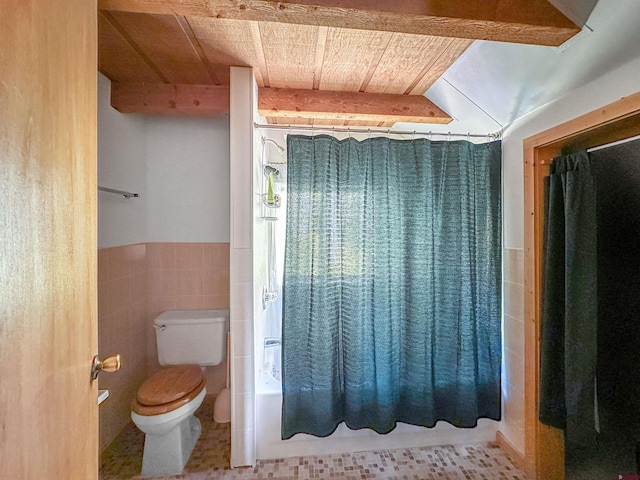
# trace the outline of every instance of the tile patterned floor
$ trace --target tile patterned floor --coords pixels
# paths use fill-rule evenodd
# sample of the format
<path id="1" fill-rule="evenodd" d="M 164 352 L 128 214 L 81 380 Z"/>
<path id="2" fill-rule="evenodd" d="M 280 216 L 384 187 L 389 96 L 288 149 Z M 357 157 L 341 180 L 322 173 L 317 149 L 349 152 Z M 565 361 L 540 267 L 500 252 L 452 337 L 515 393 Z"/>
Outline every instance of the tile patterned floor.
<path id="1" fill-rule="evenodd" d="M 196 414 L 202 421 L 202 434 L 182 474 L 160 479 L 211 480 L 216 479 L 235 480 L 264 479 L 297 480 L 337 478 L 351 480 L 373 479 L 402 480 L 406 479 L 425 480 L 527 480 L 526 476 L 516 467 L 496 444 L 452 445 L 320 456 L 300 457 L 259 461 L 255 468 L 229 469 L 230 435 L 229 424 L 216 424 L 212 419 L 212 399 L 208 397 Z M 142 459 L 143 435 L 130 423 L 102 456 L 100 480 L 139 479 Z"/>

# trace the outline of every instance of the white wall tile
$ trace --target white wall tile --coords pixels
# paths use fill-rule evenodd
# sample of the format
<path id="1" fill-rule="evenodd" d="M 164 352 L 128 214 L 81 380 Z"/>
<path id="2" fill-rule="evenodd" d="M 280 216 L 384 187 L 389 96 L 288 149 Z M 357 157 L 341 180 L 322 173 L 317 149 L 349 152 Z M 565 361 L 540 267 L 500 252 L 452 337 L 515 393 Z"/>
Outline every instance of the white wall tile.
<path id="1" fill-rule="evenodd" d="M 524 356 L 509 349 L 505 349 L 505 370 L 504 372 L 507 388 L 514 387 L 522 391 L 524 390 Z"/>
<path id="2" fill-rule="evenodd" d="M 234 394 L 254 393 L 255 387 L 253 361 L 253 355 L 251 356 L 236 356 L 233 358 L 232 383 L 234 386 Z"/>
<path id="3" fill-rule="evenodd" d="M 507 315 L 504 319 L 504 348 L 516 352 L 518 352 L 524 355 L 524 321 L 516 319 Z"/>
<path id="4" fill-rule="evenodd" d="M 514 367 L 517 371 L 519 362 L 523 363 L 523 359 L 509 351 L 506 351 L 505 363 L 508 363 L 507 372 L 503 375 L 502 390 L 502 421 L 500 422 L 499 429 L 513 447 L 517 450 L 524 456 L 524 379 L 518 379 L 518 374 L 513 373 Z M 515 384 L 508 381 L 509 380 L 514 380 Z"/>
<path id="5" fill-rule="evenodd" d="M 255 448 L 255 434 L 253 429 L 243 429 L 237 430 L 232 427 L 231 454 L 231 459 L 230 463 L 232 468 L 247 466 L 254 466 L 255 464 L 256 453 Z"/>
<path id="6" fill-rule="evenodd" d="M 234 396 L 235 414 L 232 420 L 232 427 L 236 430 L 252 429 L 255 422 L 255 405 L 253 393 L 246 393 L 244 394 L 237 394 Z"/>
<path id="7" fill-rule="evenodd" d="M 503 253 L 505 269 L 504 267 L 505 273 L 504 280 L 511 283 L 524 284 L 524 251 L 521 249 L 511 249 L 505 248 Z"/>
<path id="8" fill-rule="evenodd" d="M 234 248 L 232 245 L 230 252 L 230 284 L 244 284 L 252 282 L 252 258 L 251 249 L 245 248 Z"/>
<path id="9" fill-rule="evenodd" d="M 253 322 L 249 321 L 236 321 L 234 324 L 234 330 L 235 334 L 232 338 L 234 355 L 239 356 L 237 357 L 250 356 L 254 351 L 253 328 Z"/>
<path id="10" fill-rule="evenodd" d="M 231 200 L 231 214 L 236 221 L 232 221 L 231 234 L 231 238 L 232 244 L 239 247 L 246 248 L 250 245 L 251 231 L 251 224 L 237 219 L 250 218 L 251 210 L 251 205 L 246 197 L 246 193 L 232 189 Z"/>
<path id="11" fill-rule="evenodd" d="M 504 313 L 513 318 L 520 320 L 524 320 L 524 285 L 508 282 L 504 282 Z"/>
<path id="12" fill-rule="evenodd" d="M 501 422 L 499 431 L 500 430 L 512 447 L 520 453 L 523 458 L 524 456 L 525 449 L 524 432 L 524 428 L 521 428 L 516 425 L 507 423 L 505 422 Z"/>
<path id="13" fill-rule="evenodd" d="M 512 386 L 507 386 L 507 395 L 504 395 L 503 402 L 503 412 L 504 414 L 503 421 L 511 425 L 520 429 L 524 429 L 524 395 L 522 391 Z"/>
<path id="14" fill-rule="evenodd" d="M 249 357 L 239 357 L 237 356 L 233 358 L 233 368 L 231 374 L 231 382 L 234 386 L 233 390 L 234 394 L 251 393 L 255 392 L 253 368 L 253 354 Z"/>
<path id="15" fill-rule="evenodd" d="M 253 142 L 247 140 L 253 139 L 253 72 L 251 68 L 230 67 L 230 162 L 231 224 L 231 248 L 251 248 L 252 203 L 253 198 L 252 183 Z"/>
<path id="16" fill-rule="evenodd" d="M 231 328 L 235 333 L 235 324 L 238 322 L 252 321 L 253 307 L 253 297 L 250 283 L 246 283 L 244 284 L 232 284 L 230 287 L 230 314 Z"/>

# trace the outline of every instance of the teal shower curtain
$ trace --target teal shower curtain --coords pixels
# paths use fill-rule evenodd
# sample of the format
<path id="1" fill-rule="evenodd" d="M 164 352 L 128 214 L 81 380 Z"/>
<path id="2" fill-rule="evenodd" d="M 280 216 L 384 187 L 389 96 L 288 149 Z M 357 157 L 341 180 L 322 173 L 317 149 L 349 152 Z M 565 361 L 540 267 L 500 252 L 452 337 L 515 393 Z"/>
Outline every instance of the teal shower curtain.
<path id="1" fill-rule="evenodd" d="M 283 440 L 301 432 L 323 437 L 331 434 L 342 421 L 352 429 L 369 428 L 381 434 L 393 430 L 398 422 L 431 427 L 440 419 L 459 427 L 474 427 L 480 418 L 500 419 L 501 317 L 501 142 L 478 145 L 466 141 L 434 142 L 425 139 L 406 141 L 383 138 L 337 140 L 328 136 L 288 136 L 287 214 L 283 311 Z"/>

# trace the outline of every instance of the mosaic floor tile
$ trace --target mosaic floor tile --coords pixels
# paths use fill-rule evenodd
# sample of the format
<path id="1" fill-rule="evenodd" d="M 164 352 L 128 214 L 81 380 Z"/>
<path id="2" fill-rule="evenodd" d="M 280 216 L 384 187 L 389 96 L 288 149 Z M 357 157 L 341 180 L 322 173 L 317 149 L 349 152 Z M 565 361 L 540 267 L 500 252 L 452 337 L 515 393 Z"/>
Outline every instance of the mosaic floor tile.
<path id="1" fill-rule="evenodd" d="M 523 472 L 517 468 L 496 444 L 451 445 L 319 456 L 297 457 L 258 461 L 256 467 L 229 469 L 230 443 L 230 424 L 217 424 L 212 419 L 212 398 L 208 397 L 196 413 L 202 424 L 202 434 L 182 474 L 176 476 L 158 477 L 154 480 L 212 480 L 217 479 L 232 480 L 267 479 L 290 480 L 330 479 L 361 480 L 369 479 L 402 480 L 528 480 Z M 144 435 L 130 423 L 101 457 L 100 480 L 140 479 Z"/>

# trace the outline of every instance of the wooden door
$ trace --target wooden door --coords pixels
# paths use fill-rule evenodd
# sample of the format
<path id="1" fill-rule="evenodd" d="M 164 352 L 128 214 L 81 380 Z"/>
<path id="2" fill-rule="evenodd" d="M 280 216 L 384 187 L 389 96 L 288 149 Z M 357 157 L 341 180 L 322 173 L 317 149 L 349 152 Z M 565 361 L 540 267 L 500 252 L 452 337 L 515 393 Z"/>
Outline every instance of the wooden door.
<path id="1" fill-rule="evenodd" d="M 97 2 L 89 0 L 0 0 L 0 479 L 92 480 L 98 478 L 97 383 L 90 381 L 90 366 L 93 355 L 97 352 L 96 268 L 97 50 Z"/>

